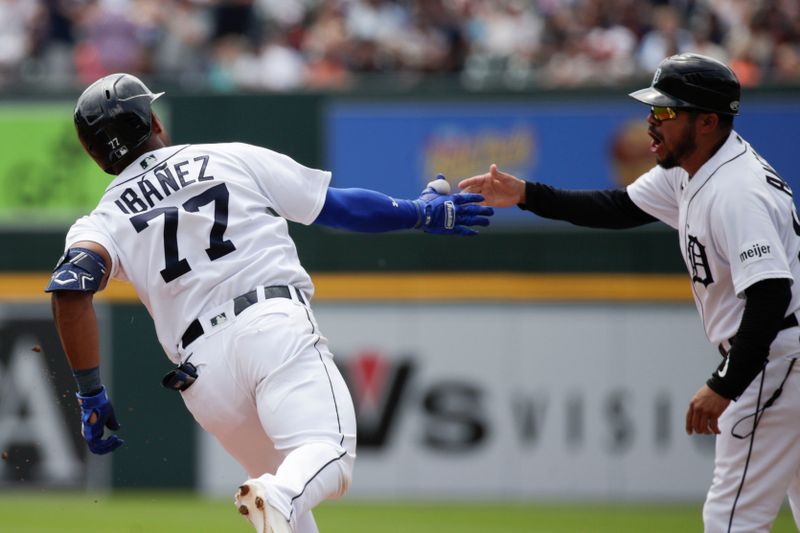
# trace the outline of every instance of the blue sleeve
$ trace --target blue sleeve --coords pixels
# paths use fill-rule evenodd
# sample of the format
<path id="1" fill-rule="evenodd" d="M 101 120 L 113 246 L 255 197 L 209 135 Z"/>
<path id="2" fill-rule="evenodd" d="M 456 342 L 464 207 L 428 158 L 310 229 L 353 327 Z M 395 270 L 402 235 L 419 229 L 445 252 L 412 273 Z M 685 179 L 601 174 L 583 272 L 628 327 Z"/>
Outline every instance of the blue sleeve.
<path id="1" fill-rule="evenodd" d="M 370 190 L 354 188 L 340 189 L 329 187 L 327 191 L 325 202 L 321 211 L 314 223 L 330 227 L 357 232 L 369 232 L 374 233 L 415 228 L 421 223 L 421 208 L 416 202 L 409 200 L 396 200 L 382 193 Z"/>

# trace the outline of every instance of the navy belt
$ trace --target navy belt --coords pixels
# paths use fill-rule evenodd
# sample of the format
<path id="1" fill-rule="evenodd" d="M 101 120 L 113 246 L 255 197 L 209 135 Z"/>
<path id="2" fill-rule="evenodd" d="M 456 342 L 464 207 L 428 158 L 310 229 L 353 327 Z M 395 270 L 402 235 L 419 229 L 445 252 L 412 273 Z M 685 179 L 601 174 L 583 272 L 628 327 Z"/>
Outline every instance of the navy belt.
<path id="1" fill-rule="evenodd" d="M 270 286 L 268 287 L 259 287 L 237 297 L 233 299 L 234 309 L 234 315 L 237 316 L 249 307 L 259 301 L 259 291 L 263 291 L 263 300 L 274 298 L 281 298 L 292 299 L 292 290 L 287 286 Z M 184 349 L 205 333 L 202 324 L 198 319 L 194 319 L 186 329 L 181 337 L 181 344 Z M 302 294 L 296 290 L 294 292 L 299 302 L 305 304 Z"/>
<path id="2" fill-rule="evenodd" d="M 799 325 L 797 317 L 794 312 L 784 318 L 778 331 L 780 331 L 794 327 Z M 725 349 L 723 343 L 718 344 L 718 350 L 723 357 L 727 357 L 731 348 Z M 728 346 L 732 346 L 735 339 L 735 336 L 727 341 Z"/>

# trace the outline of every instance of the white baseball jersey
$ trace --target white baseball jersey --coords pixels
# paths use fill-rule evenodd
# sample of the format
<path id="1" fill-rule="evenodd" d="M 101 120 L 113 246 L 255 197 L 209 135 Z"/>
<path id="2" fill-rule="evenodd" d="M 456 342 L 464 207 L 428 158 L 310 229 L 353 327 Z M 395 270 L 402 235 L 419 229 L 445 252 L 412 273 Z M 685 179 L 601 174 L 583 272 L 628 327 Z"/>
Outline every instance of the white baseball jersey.
<path id="1" fill-rule="evenodd" d="M 141 155 L 110 183 L 96 209 L 73 225 L 66 238 L 67 248 L 82 240 L 94 241 L 105 247 L 112 259 L 111 277 L 130 281 L 153 318 L 158 338 L 168 356 L 178 363 L 177 347 L 182 334 L 191 321 L 204 310 L 227 302 L 259 285 L 291 285 L 301 291 L 308 302 L 314 293 L 310 277 L 300 264 L 295 246 L 288 233 L 286 219 L 308 225 L 316 219 L 323 205 L 330 180 L 330 172 L 304 167 L 287 156 L 263 148 L 240 143 L 169 146 Z"/>
<path id="2" fill-rule="evenodd" d="M 690 275 L 695 302 L 701 316 L 707 337 L 714 344 L 726 343 L 737 331 L 743 314 L 745 289 L 758 281 L 771 278 L 800 279 L 800 227 L 789 187 L 770 165 L 753 150 L 736 132 L 732 132 L 721 148 L 691 177 L 681 168 L 664 169 L 657 166 L 639 178 L 627 188 L 630 197 L 638 207 L 679 231 L 681 250 Z M 786 344 L 786 353 L 796 353 L 796 343 L 783 343 L 779 341 L 773 344 L 770 357 L 783 355 L 780 348 Z M 794 285 L 788 312 L 800 309 L 800 294 Z"/>

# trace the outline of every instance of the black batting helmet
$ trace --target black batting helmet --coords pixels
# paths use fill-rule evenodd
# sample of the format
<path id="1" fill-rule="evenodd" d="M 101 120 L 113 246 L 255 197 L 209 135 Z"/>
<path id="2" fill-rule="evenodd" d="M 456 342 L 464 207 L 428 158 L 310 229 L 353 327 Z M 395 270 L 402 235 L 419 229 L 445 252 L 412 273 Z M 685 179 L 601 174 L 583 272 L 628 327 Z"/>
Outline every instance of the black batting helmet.
<path id="1" fill-rule="evenodd" d="M 98 80 L 88 87 L 78 99 L 74 114 L 74 120 L 79 139 L 89 154 L 105 172 L 113 174 L 111 167 L 120 163 L 124 164 L 134 150 L 147 140 L 151 134 L 151 103 L 164 93 L 152 93 L 144 83 L 136 77 L 126 73 L 119 73 L 106 76 Z"/>
<path id="2" fill-rule="evenodd" d="M 668 57 L 661 62 L 655 73 L 650 87 L 630 93 L 631 97 L 649 105 L 679 108 L 690 108 L 727 115 L 738 115 L 740 103 L 740 83 L 732 70 L 721 62 L 709 57 L 697 54 L 687 53 Z"/>

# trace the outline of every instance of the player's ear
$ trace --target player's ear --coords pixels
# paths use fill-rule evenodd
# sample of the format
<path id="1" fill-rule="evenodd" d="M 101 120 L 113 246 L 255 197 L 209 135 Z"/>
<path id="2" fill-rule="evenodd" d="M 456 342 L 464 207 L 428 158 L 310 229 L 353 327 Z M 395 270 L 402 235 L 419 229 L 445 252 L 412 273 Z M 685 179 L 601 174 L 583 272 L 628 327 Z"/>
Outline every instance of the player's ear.
<path id="1" fill-rule="evenodd" d="M 155 112 L 151 111 L 151 134 L 158 134 L 162 133 L 164 129 L 162 124 L 158 116 Z"/>
<path id="2" fill-rule="evenodd" d="M 719 116 L 715 113 L 701 113 L 698 118 L 698 122 L 702 132 L 707 133 L 714 132 L 712 131 L 716 130 L 719 124 Z"/>
<path id="3" fill-rule="evenodd" d="M 171 139 L 166 130 L 163 124 L 160 119 L 156 113 L 151 111 L 151 138 L 157 139 L 161 146 L 166 146 L 171 144 Z"/>

